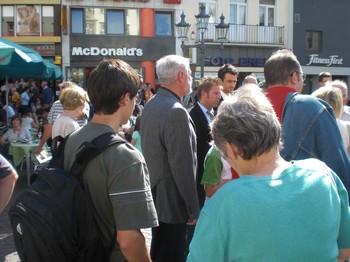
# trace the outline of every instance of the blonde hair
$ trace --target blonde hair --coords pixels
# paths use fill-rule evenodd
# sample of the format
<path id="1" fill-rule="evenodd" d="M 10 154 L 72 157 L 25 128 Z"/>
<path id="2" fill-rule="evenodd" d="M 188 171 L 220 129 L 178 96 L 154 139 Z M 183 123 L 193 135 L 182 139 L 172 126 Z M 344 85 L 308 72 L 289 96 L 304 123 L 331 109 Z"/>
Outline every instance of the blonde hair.
<path id="1" fill-rule="evenodd" d="M 329 84 L 325 84 L 327 85 L 323 87 L 321 87 L 312 93 L 312 95 L 317 97 L 323 100 L 329 104 L 333 109 L 335 117 L 339 118 L 342 112 L 342 105 L 343 107 L 342 100 L 342 95 L 341 91 L 337 88 L 334 87 Z"/>
<path id="2" fill-rule="evenodd" d="M 73 110 L 84 104 L 87 100 L 88 102 L 88 96 L 86 91 L 82 88 L 76 85 L 71 85 L 71 86 L 64 88 L 64 89 L 60 97 L 60 101 L 62 104 L 64 110 Z"/>

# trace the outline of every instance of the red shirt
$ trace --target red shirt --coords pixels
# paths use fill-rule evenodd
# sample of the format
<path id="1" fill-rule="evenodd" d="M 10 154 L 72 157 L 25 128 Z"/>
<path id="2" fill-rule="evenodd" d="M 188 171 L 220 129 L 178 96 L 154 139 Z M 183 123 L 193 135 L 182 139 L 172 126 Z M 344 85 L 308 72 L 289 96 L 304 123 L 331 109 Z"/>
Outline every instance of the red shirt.
<path id="1" fill-rule="evenodd" d="M 284 103 L 286 98 L 289 93 L 295 93 L 296 91 L 295 89 L 285 86 L 273 86 L 275 87 L 268 88 L 266 95 L 267 97 L 270 101 L 278 118 L 280 123 L 282 123 L 282 114 Z"/>

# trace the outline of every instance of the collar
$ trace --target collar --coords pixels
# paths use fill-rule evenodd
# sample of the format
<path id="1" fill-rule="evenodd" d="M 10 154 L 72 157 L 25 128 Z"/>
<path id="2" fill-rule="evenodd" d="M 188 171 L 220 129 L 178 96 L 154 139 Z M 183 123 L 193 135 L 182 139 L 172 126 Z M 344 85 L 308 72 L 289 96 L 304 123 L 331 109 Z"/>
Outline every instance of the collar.
<path id="1" fill-rule="evenodd" d="M 296 91 L 295 89 L 285 86 L 274 86 L 270 88 L 268 88 L 266 95 L 269 99 L 273 107 L 278 118 L 280 123 L 282 123 L 282 116 L 284 103 L 286 98 L 289 93 L 295 93 Z"/>
<path id="2" fill-rule="evenodd" d="M 181 98 L 171 90 L 165 87 L 161 86 L 160 85 L 159 89 L 162 89 L 167 91 L 171 93 L 180 101 L 181 101 Z"/>
<path id="3" fill-rule="evenodd" d="M 214 115 L 214 111 L 213 108 L 210 110 L 205 107 L 198 101 L 199 102 L 197 102 L 202 111 L 208 122 L 209 123 L 211 123 L 211 121 L 210 117 L 207 112 L 208 112 L 208 111 L 212 113 L 212 115 Z"/>

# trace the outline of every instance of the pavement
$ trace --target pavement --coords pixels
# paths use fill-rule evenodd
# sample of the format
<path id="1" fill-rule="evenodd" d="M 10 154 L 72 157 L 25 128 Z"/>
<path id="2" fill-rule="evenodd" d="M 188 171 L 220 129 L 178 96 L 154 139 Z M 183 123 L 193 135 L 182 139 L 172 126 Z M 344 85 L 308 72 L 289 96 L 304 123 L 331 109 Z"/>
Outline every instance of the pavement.
<path id="1" fill-rule="evenodd" d="M 0 262 L 19 262 L 20 260 L 17 254 L 14 243 L 13 238 L 12 227 L 11 229 L 10 221 L 8 215 L 9 208 L 14 202 L 17 196 L 27 187 L 27 183 L 26 170 L 24 167 L 23 170 L 19 172 L 19 177 L 16 183 L 12 198 L 7 206 L 4 210 L 0 215 Z M 149 249 L 151 240 L 151 229 L 143 229 L 142 231 L 145 236 L 146 242 Z"/>
<path id="2" fill-rule="evenodd" d="M 14 243 L 13 238 L 12 227 L 11 229 L 10 221 L 8 216 L 8 212 L 9 208 L 14 202 L 19 193 L 23 191 L 27 186 L 26 169 L 25 171 L 25 167 L 23 170 L 19 172 L 19 177 L 16 183 L 12 198 L 9 203 L 5 209 L 0 215 L 0 261 L 7 262 L 19 262 L 20 260 L 17 254 Z"/>

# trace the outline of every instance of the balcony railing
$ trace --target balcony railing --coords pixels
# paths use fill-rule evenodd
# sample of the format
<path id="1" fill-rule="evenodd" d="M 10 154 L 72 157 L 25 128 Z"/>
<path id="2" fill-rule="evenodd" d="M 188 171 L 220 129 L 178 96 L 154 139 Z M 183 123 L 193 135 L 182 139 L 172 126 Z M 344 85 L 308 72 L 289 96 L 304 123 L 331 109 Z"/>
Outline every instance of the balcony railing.
<path id="1" fill-rule="evenodd" d="M 284 45 L 285 38 L 284 40 L 285 27 L 268 26 L 248 25 L 242 25 L 230 24 L 227 37 L 227 43 L 243 44 L 280 45 Z M 215 24 L 208 24 L 208 29 L 204 34 L 205 42 L 219 42 L 216 37 Z M 196 42 L 200 42 L 200 33 L 197 29 Z"/>

